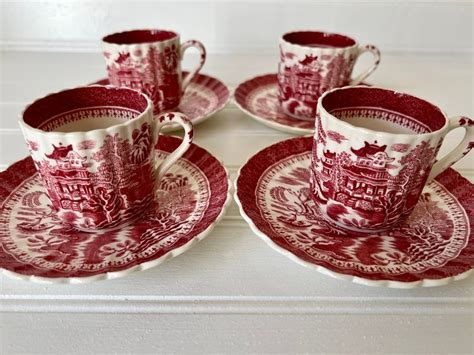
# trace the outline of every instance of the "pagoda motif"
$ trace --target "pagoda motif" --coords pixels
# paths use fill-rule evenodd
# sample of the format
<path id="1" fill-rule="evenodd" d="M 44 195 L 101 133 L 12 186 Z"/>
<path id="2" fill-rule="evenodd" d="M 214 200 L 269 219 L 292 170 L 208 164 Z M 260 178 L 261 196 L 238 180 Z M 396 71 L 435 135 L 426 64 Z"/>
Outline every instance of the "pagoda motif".
<path id="1" fill-rule="evenodd" d="M 42 177 L 53 207 L 66 217 L 71 225 L 80 225 L 88 228 L 110 226 L 120 222 L 120 216 L 125 217 L 141 213 L 153 199 L 155 186 L 153 171 L 153 161 L 151 153 L 153 147 L 152 130 L 150 124 L 146 122 L 133 130 L 131 140 L 121 137 L 117 134 L 105 136 L 100 148 L 90 153 L 90 157 L 83 156 L 73 149 L 73 145 L 58 144 L 53 146 L 51 154 L 45 154 L 45 158 L 37 162 L 37 168 Z M 82 146 L 82 142 L 77 145 Z"/>
<path id="2" fill-rule="evenodd" d="M 138 90 L 142 88 L 142 76 L 140 72 L 141 64 L 139 65 L 132 59 L 130 53 L 120 53 L 114 64 L 108 66 L 109 75 L 112 79 L 112 84 L 116 86 L 133 88 Z"/>
<path id="3" fill-rule="evenodd" d="M 181 96 L 179 61 L 179 51 L 177 47 L 173 45 L 162 50 L 152 45 L 145 54 L 140 53 L 136 58 L 130 53 L 120 53 L 107 67 L 110 83 L 116 86 L 132 88 L 146 93 L 154 103 L 155 113 L 174 108 L 178 106 Z"/>
<path id="4" fill-rule="evenodd" d="M 281 93 L 285 98 L 290 97 L 308 104 L 314 103 L 318 98 L 320 94 L 322 64 L 318 60 L 318 56 L 306 55 L 304 59 L 299 61 L 291 66 L 284 66 L 284 69 L 280 71 L 279 79 L 281 87 Z"/>
<path id="5" fill-rule="evenodd" d="M 343 158 L 336 153 L 325 150 L 321 158 L 322 176 L 325 183 L 321 184 L 322 192 L 326 197 L 340 202 L 349 207 L 360 210 L 369 211 L 380 211 L 382 205 L 381 200 L 393 183 L 395 178 L 388 173 L 387 165 L 394 161 L 385 151 L 387 147 L 386 145 L 381 146 L 365 142 L 363 147 L 356 149 L 351 148 L 352 157 L 345 153 L 347 156 Z M 339 183 L 334 184 L 335 180 Z"/>
<path id="6" fill-rule="evenodd" d="M 63 209 L 75 211 L 80 211 L 89 207 L 89 203 L 94 193 L 93 188 L 87 167 L 86 157 L 81 157 L 78 153 L 73 150 L 72 145 L 64 146 L 57 146 L 53 145 L 53 153 L 44 155 L 48 158 L 53 161 L 54 165 L 50 166 L 48 186 L 50 190 L 55 191 L 52 195 L 57 197 L 57 200 L 53 202 Z"/>

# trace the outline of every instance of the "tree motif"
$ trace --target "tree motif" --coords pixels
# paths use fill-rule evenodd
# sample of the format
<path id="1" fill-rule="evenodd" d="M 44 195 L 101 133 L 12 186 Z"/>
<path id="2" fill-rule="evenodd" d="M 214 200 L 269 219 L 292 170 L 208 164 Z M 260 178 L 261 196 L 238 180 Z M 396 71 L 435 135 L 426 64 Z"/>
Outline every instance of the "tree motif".
<path id="1" fill-rule="evenodd" d="M 132 138 L 133 142 L 130 151 L 130 161 L 135 164 L 139 164 L 146 160 L 149 156 L 152 146 L 151 129 L 149 123 L 144 123 L 141 127 L 141 129 L 135 129 L 132 134 Z"/>
<path id="2" fill-rule="evenodd" d="M 319 112 L 316 114 L 317 130 L 317 134 L 316 143 L 319 144 L 326 144 L 327 138 L 326 132 L 322 126 L 321 118 Z"/>
<path id="3" fill-rule="evenodd" d="M 327 70 L 327 74 L 326 79 L 324 83 L 324 91 L 332 88 L 340 86 L 342 82 L 341 78 L 345 67 L 345 63 L 344 52 L 340 52 L 340 53 L 333 57 L 326 66 Z"/>
<path id="4" fill-rule="evenodd" d="M 152 84 L 155 83 L 162 83 L 164 79 L 163 75 L 163 71 L 159 69 L 164 67 L 164 59 L 162 53 L 161 54 L 157 47 L 151 46 L 143 60 L 144 70 L 143 75 L 144 79 L 144 83 Z"/>
<path id="5" fill-rule="evenodd" d="M 117 190 L 113 188 L 108 190 L 103 187 L 98 187 L 96 192 L 97 192 L 98 201 L 101 206 L 106 218 L 109 223 L 113 222 L 117 217 L 119 215 L 123 205 L 124 200 L 123 199 Z"/>
<path id="6" fill-rule="evenodd" d="M 173 73 L 175 72 L 178 65 L 179 61 L 177 50 L 175 45 L 174 44 L 169 47 L 165 47 L 164 54 L 164 67 L 168 73 Z"/>
<path id="7" fill-rule="evenodd" d="M 431 164 L 434 157 L 434 150 L 427 141 L 423 141 L 399 160 L 403 167 L 399 173 L 400 177 L 406 180 L 406 185 L 398 186 L 393 187 L 408 194 L 406 200 L 405 209 L 410 209 L 416 204 L 419 195 L 428 177 Z"/>
<path id="8" fill-rule="evenodd" d="M 114 187 L 121 182 L 122 187 L 128 184 L 130 176 L 133 170 L 128 166 L 131 164 L 130 159 L 130 145 L 128 140 L 120 138 L 117 133 L 113 136 L 109 135 L 105 138 L 104 143 L 97 152 L 93 153 L 92 158 L 96 161 L 100 163 L 98 169 L 101 174 L 96 174 L 95 177 L 98 182 L 107 185 L 112 184 Z"/>
<path id="9" fill-rule="evenodd" d="M 283 214 L 277 218 L 282 222 L 295 228 L 306 228 L 310 226 L 310 224 L 307 217 L 313 213 L 313 212 L 308 203 L 310 199 L 308 192 L 306 188 L 299 189 L 294 191 L 288 188 L 279 187 L 275 187 L 270 190 L 271 196 L 276 203 L 271 205 Z"/>
<path id="10" fill-rule="evenodd" d="M 343 68 L 341 75 L 342 85 L 346 85 L 349 84 L 350 79 L 355 62 L 357 58 L 357 54 L 353 53 L 351 53 L 347 62 L 342 68 Z"/>

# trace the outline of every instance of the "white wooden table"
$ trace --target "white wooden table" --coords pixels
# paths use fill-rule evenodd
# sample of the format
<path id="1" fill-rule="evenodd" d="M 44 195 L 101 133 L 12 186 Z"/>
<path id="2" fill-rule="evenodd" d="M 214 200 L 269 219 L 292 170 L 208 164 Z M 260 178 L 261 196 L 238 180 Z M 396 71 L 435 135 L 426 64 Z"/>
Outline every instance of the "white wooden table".
<path id="1" fill-rule="evenodd" d="M 444 287 L 407 290 L 372 288 L 336 280 L 300 266 L 272 250 L 253 234 L 239 215 L 236 205 L 232 203 L 223 221 L 207 238 L 188 252 L 153 269 L 120 279 L 81 285 L 41 285 L 0 277 L 1 353 L 28 352 L 46 353 L 87 352 L 324 352 L 386 353 L 474 353 L 474 277 Z M 0 140 L 0 171 L 27 154 L 16 119 L 26 103 L 46 93 L 91 82 L 104 76 L 104 65 L 99 54 L 2 52 L 1 57 Z M 417 94 L 437 104 L 450 115 L 463 114 L 473 117 L 474 78 L 472 56 L 446 56 L 384 55 L 380 68 L 370 79 L 371 83 Z M 225 110 L 195 128 L 195 141 L 223 160 L 233 179 L 240 165 L 261 148 L 291 136 L 263 126 L 239 111 L 232 103 Z M 242 80 L 275 70 L 277 57 L 278 56 L 210 55 L 203 72 L 221 79 L 232 89 Z M 455 166 L 473 181 L 474 175 L 474 155 Z M 456 132 L 446 139 L 444 150 L 454 145 L 461 132 Z"/>

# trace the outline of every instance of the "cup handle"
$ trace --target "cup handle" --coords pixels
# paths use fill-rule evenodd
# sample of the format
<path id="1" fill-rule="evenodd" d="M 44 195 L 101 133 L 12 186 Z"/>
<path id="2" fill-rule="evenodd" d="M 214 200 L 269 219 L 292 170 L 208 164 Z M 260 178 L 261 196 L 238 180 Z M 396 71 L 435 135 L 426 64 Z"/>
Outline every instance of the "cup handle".
<path id="1" fill-rule="evenodd" d="M 200 57 L 198 65 L 193 71 L 190 71 L 188 75 L 183 79 L 182 84 L 182 92 L 184 92 L 189 84 L 195 76 L 200 71 L 204 64 L 206 59 L 206 50 L 204 46 L 200 41 L 194 40 L 188 40 L 181 45 L 181 60 L 183 59 L 184 53 L 188 48 L 193 47 L 197 48 L 200 54 Z"/>
<path id="2" fill-rule="evenodd" d="M 155 168 L 157 176 L 157 182 L 159 182 L 164 175 L 171 166 L 180 158 L 181 158 L 191 145 L 193 137 L 193 128 L 192 124 L 188 118 L 184 114 L 177 112 L 172 112 L 159 115 L 156 119 L 156 141 L 158 141 L 159 134 L 162 128 L 163 127 L 170 124 L 177 124 L 181 125 L 184 129 L 185 133 L 184 132 L 183 140 L 179 147 L 169 154 L 160 165 L 156 162 Z"/>
<path id="3" fill-rule="evenodd" d="M 434 164 L 432 168 L 429 176 L 427 181 L 430 181 L 448 168 L 466 155 L 474 146 L 474 120 L 463 116 L 457 116 L 449 118 L 449 125 L 448 130 L 446 134 L 455 129 L 461 127 L 465 129 L 465 134 L 462 140 L 452 151 L 447 154 L 441 159 Z"/>
<path id="4" fill-rule="evenodd" d="M 372 53 L 372 54 L 374 58 L 374 62 L 371 67 L 370 67 L 364 72 L 360 74 L 356 77 L 352 79 L 351 80 L 349 85 L 357 85 L 359 84 L 371 74 L 373 73 L 378 66 L 380 62 L 381 56 L 379 49 L 376 46 L 372 45 L 365 45 L 365 46 L 358 49 L 357 58 L 359 58 L 363 53 L 368 52 Z"/>

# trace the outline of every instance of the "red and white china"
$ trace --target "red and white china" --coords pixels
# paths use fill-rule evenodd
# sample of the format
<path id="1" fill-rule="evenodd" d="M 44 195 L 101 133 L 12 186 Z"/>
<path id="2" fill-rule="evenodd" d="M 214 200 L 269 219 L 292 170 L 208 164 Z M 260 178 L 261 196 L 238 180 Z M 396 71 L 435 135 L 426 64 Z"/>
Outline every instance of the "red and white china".
<path id="1" fill-rule="evenodd" d="M 267 75 L 258 76 L 239 84 L 234 93 L 234 100 L 237 106 L 244 112 L 259 122 L 269 127 L 288 133 L 304 135 L 314 133 L 314 121 L 310 121 L 298 120 L 291 117 L 284 113 L 280 106 L 278 98 L 278 87 L 277 74 L 265 74 Z"/>
<path id="2" fill-rule="evenodd" d="M 20 120 L 20 126 L 32 158 L 57 216 L 65 225 L 85 231 L 94 231 L 98 229 L 117 228 L 141 216 L 154 199 L 155 186 L 173 164 L 181 157 L 191 144 L 193 132 L 192 125 L 182 113 L 168 113 L 153 119 L 153 104 L 147 96 L 132 89 L 107 86 L 89 86 L 62 91 L 37 100 L 26 108 Z M 157 144 L 161 127 L 171 123 L 179 123 L 185 130 L 184 140 L 181 145 L 162 162 L 158 163 L 153 147 Z"/>
<path id="3" fill-rule="evenodd" d="M 59 220 L 31 158 L 26 158 L 16 163 L 0 174 L 0 267 L 7 276 L 38 282 L 77 283 L 122 277 L 136 271 L 148 269 L 184 252 L 208 234 L 222 217 L 230 200 L 228 176 L 222 164 L 208 152 L 192 143 L 190 148 L 165 174 L 154 191 L 159 198 L 159 204 L 150 205 L 142 214 L 142 218 L 118 230 L 86 233 L 64 225 Z M 182 143 L 180 138 L 163 136 L 159 140 L 157 153 L 161 161 Z"/>
<path id="4" fill-rule="evenodd" d="M 298 263 L 333 277 L 367 285 L 403 288 L 438 286 L 462 279 L 471 274 L 474 266 L 474 238 L 472 230 L 474 219 L 474 185 L 452 169 L 446 170 L 425 186 L 418 202 L 409 218 L 388 231 L 362 235 L 334 226 L 323 217 L 311 196 L 309 186 L 313 141 L 313 137 L 301 137 L 282 141 L 257 153 L 242 167 L 237 178 L 235 198 L 243 216 L 254 232 L 273 248 Z"/>
<path id="5" fill-rule="evenodd" d="M 380 52 L 374 45 L 359 46 L 355 40 L 344 35 L 332 33 L 313 31 L 296 31 L 284 34 L 280 39 L 280 61 L 278 69 L 279 99 L 282 109 L 287 115 L 299 119 L 314 121 L 317 101 L 321 94 L 334 88 L 349 85 L 358 85 L 376 69 L 380 61 Z M 374 62 L 371 67 L 356 77 L 351 79 L 351 75 L 357 58 L 365 52 L 370 52 L 374 57 Z"/>
<path id="6" fill-rule="evenodd" d="M 312 161 L 310 165 L 311 175 L 311 191 L 315 204 L 330 223 L 353 231 L 366 232 L 377 232 L 391 228 L 409 215 L 417 203 L 425 184 L 465 156 L 474 146 L 474 121 L 466 117 L 460 116 L 449 118 L 436 106 L 424 100 L 404 93 L 382 88 L 355 86 L 334 89 L 323 94 L 318 102 Z M 436 163 L 437 154 L 444 138 L 448 133 L 459 127 L 464 128 L 466 134 L 460 144 Z"/>
<path id="7" fill-rule="evenodd" d="M 312 134 L 314 131 L 314 121 L 308 121 L 295 119 L 284 113 L 280 106 L 278 98 L 278 87 L 277 74 L 267 74 L 252 78 L 238 85 L 234 93 L 234 102 L 242 111 L 259 122 L 271 128 L 287 133 L 302 135 Z M 361 84 L 369 86 L 366 82 Z"/>
<path id="8" fill-rule="evenodd" d="M 108 77 L 112 86 L 127 87 L 140 90 L 147 94 L 153 101 L 155 114 L 165 111 L 175 109 L 179 105 L 181 98 L 191 81 L 201 69 L 205 62 L 206 52 L 202 43 L 196 40 L 189 40 L 181 44 L 179 34 L 175 32 L 166 30 L 145 29 L 121 32 L 108 35 L 102 39 L 104 56 L 107 65 Z M 191 47 L 195 47 L 201 53 L 198 65 L 186 78 L 182 79 L 181 62 L 184 52 Z"/>
<path id="9" fill-rule="evenodd" d="M 182 97 L 179 105 L 175 111 L 185 114 L 194 126 L 206 120 L 224 108 L 230 98 L 230 92 L 227 86 L 221 81 L 216 78 L 202 74 L 197 74 L 192 79 Z M 162 131 L 165 132 L 173 131 L 182 128 L 178 125 L 171 125 L 163 127 Z M 109 79 L 103 79 L 93 83 L 100 85 L 110 85 Z M 189 72 L 183 71 L 183 77 L 186 78 Z"/>

